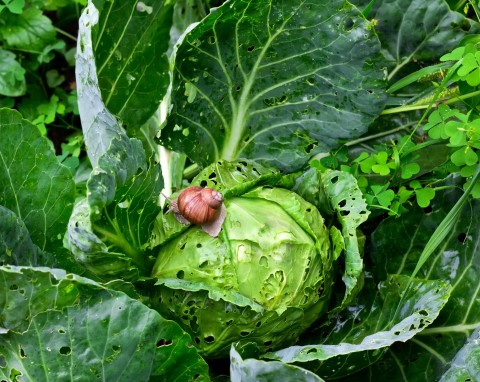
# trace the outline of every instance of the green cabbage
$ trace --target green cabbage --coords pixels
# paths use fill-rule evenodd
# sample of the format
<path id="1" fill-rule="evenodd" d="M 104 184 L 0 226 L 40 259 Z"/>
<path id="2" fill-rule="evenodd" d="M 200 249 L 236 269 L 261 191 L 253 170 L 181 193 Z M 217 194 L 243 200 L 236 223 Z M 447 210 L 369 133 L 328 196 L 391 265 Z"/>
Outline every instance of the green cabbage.
<path id="1" fill-rule="evenodd" d="M 170 215 L 160 215 L 155 229 L 154 243 L 159 245 L 159 252 L 152 274 L 158 281 L 153 301 L 156 308 L 165 316 L 175 320 L 191 335 L 204 356 L 211 357 L 227 356 L 232 343 L 255 343 L 260 352 L 276 349 L 294 342 L 314 322 L 327 312 L 336 275 L 336 258 L 345 245 L 339 230 L 334 227 L 328 229 L 317 207 L 292 190 L 304 181 L 291 175 L 283 176 L 274 170 L 267 169 L 252 162 L 243 161 L 234 163 L 219 162 L 205 169 L 194 181 L 194 185 L 214 187 L 223 193 L 228 212 L 219 237 L 211 237 L 198 226 L 181 225 Z"/>

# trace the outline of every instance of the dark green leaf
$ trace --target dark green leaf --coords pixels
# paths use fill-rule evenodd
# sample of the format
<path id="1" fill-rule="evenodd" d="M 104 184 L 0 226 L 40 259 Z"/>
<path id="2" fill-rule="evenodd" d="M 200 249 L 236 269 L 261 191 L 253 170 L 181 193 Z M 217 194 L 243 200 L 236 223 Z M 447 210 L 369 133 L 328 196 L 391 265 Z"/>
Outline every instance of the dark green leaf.
<path id="1" fill-rule="evenodd" d="M 448 371 L 444 374 L 439 382 L 475 381 L 480 380 L 480 349 L 479 345 L 480 339 L 480 325 L 473 333 L 465 345 L 457 354 L 453 360 L 451 366 Z"/>
<path id="2" fill-rule="evenodd" d="M 186 152 L 189 157 L 204 166 L 220 159 L 250 158 L 289 171 L 300 169 L 312 155 L 338 146 L 341 140 L 357 137 L 366 131 L 367 127 L 384 107 L 383 76 L 377 57 L 379 45 L 373 29 L 356 8 L 344 0 L 307 2 L 242 0 L 228 3 L 212 12 L 185 37 L 176 54 L 172 94 L 172 112 L 160 139 L 163 144 L 175 150 Z"/>
<path id="3" fill-rule="evenodd" d="M 387 378 L 391 381 L 426 381 L 438 380 L 451 364 L 456 354 L 465 344 L 473 330 L 480 326 L 480 291 L 478 281 L 480 277 L 480 261 L 478 247 L 480 232 L 480 203 L 476 200 L 470 200 L 450 231 L 427 261 L 420 269 L 416 276 L 431 279 L 447 280 L 453 286 L 452 295 L 435 322 L 407 344 L 397 345 L 391 348 L 382 362 L 375 365 L 366 373 L 357 378 L 364 380 L 379 380 Z M 458 191 L 451 190 L 437 196 L 432 206 L 433 212 L 424 215 L 423 210 L 412 210 L 398 218 L 385 220 L 374 233 L 372 239 L 373 247 L 370 252 L 375 262 L 375 274 L 380 280 L 388 273 L 411 274 L 416 266 L 419 257 L 434 231 L 440 224 L 458 200 Z"/>
<path id="4" fill-rule="evenodd" d="M 311 372 L 300 367 L 283 363 L 284 362 L 272 361 L 268 362 L 255 359 L 245 359 L 244 361 L 232 345 L 230 353 L 230 378 L 232 382 L 244 382 L 248 381 L 265 382 L 279 382 L 283 381 L 310 382 L 323 382 L 323 379 Z"/>
<path id="5" fill-rule="evenodd" d="M 147 1 L 141 2 L 130 0 L 115 0 L 103 3 L 95 2 L 99 6 L 98 13 L 93 11 L 93 6 L 89 4 L 90 14 L 83 16 L 91 22 L 85 27 L 92 30 L 94 53 L 99 85 L 105 105 L 109 111 L 119 117 L 126 125 L 128 129 L 139 129 L 156 110 L 164 96 L 170 82 L 168 57 L 166 53 L 169 46 L 170 35 L 169 35 L 172 19 L 172 2 L 164 1 Z"/>
<path id="6" fill-rule="evenodd" d="M 87 187 L 92 196 L 77 203 L 68 226 L 68 247 L 73 253 L 76 259 L 103 280 L 107 280 L 120 277 L 125 280 L 137 279 L 141 274 L 146 275 L 150 274 L 148 258 L 145 252 L 145 247 L 153 228 L 154 221 L 161 208 L 157 205 L 159 193 L 162 187 L 162 182 L 158 166 L 151 166 L 148 171 L 142 171 L 123 185 L 117 185 L 111 182 L 114 178 L 99 174 L 95 174 L 89 179 Z M 100 192 L 105 189 L 112 189 L 112 200 L 106 203 Z M 92 222 L 92 211 L 98 211 L 99 215 L 95 215 Z M 100 160 L 101 164 L 105 158 L 103 156 Z M 92 195 L 98 195 L 97 199 Z"/>
<path id="7" fill-rule="evenodd" d="M 55 263 L 52 258 L 50 261 L 42 257 L 48 257 L 48 255 L 43 253 L 36 245 L 32 243 L 29 233 L 22 220 L 12 211 L 0 205 L 0 264 L 27 265 L 52 265 Z"/>
<path id="8" fill-rule="evenodd" d="M 266 358 L 277 359 L 287 363 L 298 362 L 310 362 L 303 366 L 313 371 L 325 378 L 338 378 L 355 372 L 378 360 L 383 353 L 394 343 L 399 341 L 404 342 L 423 330 L 434 321 L 449 298 L 451 289 L 447 283 L 440 281 L 429 281 L 418 279 L 412 280 L 412 288 L 407 288 L 410 282 L 410 277 L 404 276 L 392 275 L 378 286 L 378 291 L 372 279 L 367 280 L 366 287 L 349 308 L 339 316 L 337 321 L 328 333 L 312 334 L 304 338 L 303 342 L 310 345 L 294 346 L 272 353 L 265 355 Z"/>
<path id="9" fill-rule="evenodd" d="M 31 382 L 75 380 L 142 381 L 164 380 L 173 381 L 208 381 L 208 367 L 192 346 L 190 337 L 175 323 L 164 319 L 156 312 L 121 292 L 108 290 L 87 279 L 57 270 L 0 267 L 0 277 L 3 286 L 0 293 L 0 322 L 6 324 L 6 330 L 0 338 L 1 359 L 0 376 L 7 380 L 16 372 L 23 376 L 23 380 Z"/>
<path id="10" fill-rule="evenodd" d="M 25 70 L 17 60 L 14 53 L 0 48 L 0 94 L 11 97 L 17 97 L 25 94 L 26 90 Z"/>
<path id="11" fill-rule="evenodd" d="M 114 115 L 107 110 L 102 100 L 97 79 L 92 40 L 92 28 L 98 21 L 98 11 L 91 2 L 82 15 L 80 23 L 79 53 L 77 57 L 77 79 L 80 115 L 88 154 L 94 167 L 87 184 L 87 199 L 79 202 L 70 221 L 67 244 L 79 261 L 85 265 L 99 277 L 106 279 L 121 277 L 127 279 L 136 279 L 139 274 L 148 274 L 148 263 L 144 249 L 154 219 L 160 209 L 157 205 L 159 193 L 163 186 L 158 165 L 148 162 L 141 141 L 135 138 L 129 138 Z"/>
<path id="12" fill-rule="evenodd" d="M 78 91 L 78 103 L 87 152 L 93 167 L 97 166 L 100 156 L 105 153 L 115 139 L 111 153 L 113 157 L 110 166 L 114 168 L 115 178 L 120 183 L 133 176 L 138 169 L 145 166 L 145 155 L 140 141 L 136 139 L 129 139 L 116 117 L 107 110 L 101 96 L 95 62 L 92 39 L 92 26 L 98 22 L 98 11 L 91 1 L 83 12 L 79 22 L 79 36 L 77 48 L 76 80 Z M 124 153 L 120 158 L 115 156 Z M 111 195 L 106 199 L 111 201 Z"/>
<path id="13" fill-rule="evenodd" d="M 391 72 L 390 77 L 412 60 L 437 60 L 439 56 L 457 47 L 460 40 L 468 33 L 478 33 L 480 29 L 479 24 L 457 12 L 451 11 L 447 3 L 443 0 L 431 0 L 427 2 L 423 0 L 398 0 L 392 1 L 376 0 L 376 10 L 371 13 L 369 17 L 374 17 L 377 21 L 377 29 L 385 54 L 391 65 Z"/>
<path id="14" fill-rule="evenodd" d="M 6 109 L 0 109 L 0 204 L 12 210 L 25 224 L 29 231 L 33 243 L 41 248 L 57 253 L 61 252 L 62 238 L 73 207 L 75 188 L 72 175 L 68 169 L 59 163 L 48 140 L 40 135 L 39 129 L 23 118 L 18 112 Z"/>

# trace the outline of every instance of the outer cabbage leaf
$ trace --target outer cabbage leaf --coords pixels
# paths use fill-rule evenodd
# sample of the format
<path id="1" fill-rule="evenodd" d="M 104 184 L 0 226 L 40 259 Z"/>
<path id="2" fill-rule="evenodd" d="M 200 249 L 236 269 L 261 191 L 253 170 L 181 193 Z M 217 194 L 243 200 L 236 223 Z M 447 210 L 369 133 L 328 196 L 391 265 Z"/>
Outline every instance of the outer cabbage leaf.
<path id="1" fill-rule="evenodd" d="M 444 382 L 471 381 L 480 380 L 480 349 L 479 345 L 480 341 L 480 325 L 472 334 L 465 345 L 456 355 L 452 362 L 451 366 L 439 381 Z"/>
<path id="2" fill-rule="evenodd" d="M 480 253 L 478 249 L 480 233 L 480 202 L 473 200 L 465 208 L 454 227 L 441 245 L 420 270 L 417 276 L 432 280 L 436 279 L 448 281 L 453 287 L 450 299 L 433 325 L 423 331 L 411 341 L 391 347 L 381 362 L 371 366 L 364 374 L 359 375 L 359 379 L 370 380 L 387 378 L 393 382 L 398 380 L 427 381 L 438 380 L 451 366 L 454 359 L 465 345 L 473 331 L 480 326 L 480 289 L 478 281 L 480 277 Z M 389 219 L 382 222 L 372 236 L 373 247 L 371 251 L 375 264 L 374 274 L 381 278 L 388 272 L 411 274 L 416 265 L 419 256 L 433 232 L 459 198 L 458 191 L 450 191 L 438 194 L 432 206 L 432 212 L 425 214 L 423 210 L 413 210 L 397 219 Z M 470 367 L 475 367 L 475 363 L 471 363 Z"/>
<path id="3" fill-rule="evenodd" d="M 160 138 L 162 144 L 174 150 L 184 152 L 194 161 L 204 166 L 221 159 L 233 161 L 239 158 L 249 158 L 286 171 L 295 171 L 302 167 L 311 156 L 338 146 L 341 140 L 354 138 L 364 133 L 372 120 L 378 116 L 384 105 L 383 76 L 377 55 L 380 47 L 374 30 L 355 7 L 343 0 L 325 0 L 309 2 L 239 0 L 227 2 L 211 13 L 186 35 L 176 53 L 172 89 L 172 107 L 170 116 Z"/>
<path id="4" fill-rule="evenodd" d="M 32 242 L 28 230 L 22 220 L 12 211 L 0 205 L 0 265 L 9 264 L 13 265 L 52 266 L 56 263 L 54 257 L 48 253 L 44 252 Z"/>
<path id="5" fill-rule="evenodd" d="M 360 225 L 367 220 L 369 214 L 366 203 L 354 177 L 350 174 L 342 171 L 335 171 L 327 170 L 323 173 L 313 167 L 298 178 L 294 190 L 305 199 L 314 204 L 325 216 L 334 215 L 341 226 L 341 237 L 334 229 L 332 233 L 332 241 L 344 255 L 345 269 L 342 278 L 346 288 L 342 299 L 331 314 L 336 313 L 344 309 L 362 287 L 363 263 L 360 247 L 361 236 L 358 231 Z"/>
<path id="6" fill-rule="evenodd" d="M 4 287 L 0 292 L 0 320 L 6 328 L 0 338 L 0 376 L 7 380 L 17 376 L 27 381 L 37 382 L 53 380 L 103 380 L 136 381 L 167 380 L 171 381 L 208 380 L 208 367 L 192 346 L 190 337 L 173 322 L 164 319 L 156 312 L 121 292 L 108 290 L 90 280 L 54 269 L 0 267 L 0 274 Z"/>
<path id="7" fill-rule="evenodd" d="M 157 204 L 159 193 L 163 186 L 159 168 L 156 164 L 148 162 L 141 141 L 134 138 L 129 138 L 115 116 L 108 111 L 103 103 L 99 87 L 92 35 L 99 20 L 99 13 L 93 3 L 89 3 L 80 20 L 80 26 L 77 62 L 77 78 L 80 114 L 88 153 L 94 168 L 87 183 L 87 199 L 78 202 L 69 224 L 68 234 L 64 242 L 74 254 L 77 260 L 102 279 L 121 278 L 132 280 L 149 273 L 147 256 L 144 251 L 154 220 L 160 209 Z"/>
<path id="8" fill-rule="evenodd" d="M 75 193 L 75 187 L 71 172 L 64 166 L 59 163 L 49 142 L 46 138 L 42 137 L 37 127 L 21 117 L 17 111 L 6 109 L 0 109 L 0 204 L 14 212 L 25 225 L 29 232 L 32 242 L 42 250 L 48 250 L 57 255 L 57 261 L 62 262 L 62 266 L 67 266 L 67 256 L 62 248 L 61 241 L 67 222 L 72 211 Z"/>
<path id="9" fill-rule="evenodd" d="M 261 382 L 293 381 L 300 382 L 324 382 L 321 378 L 307 370 L 303 369 L 300 367 L 275 361 L 268 362 L 255 359 L 247 359 L 243 360 L 239 353 L 238 353 L 232 345 L 230 352 L 230 378 L 232 382 L 252 381 Z"/>
<path id="10" fill-rule="evenodd" d="M 379 37 L 382 43 L 382 49 L 391 66 L 391 73 L 395 73 L 412 60 L 437 60 L 441 55 L 454 49 L 463 37 L 470 33 L 480 33 L 480 24 L 466 17 L 460 13 L 452 11 L 445 0 L 431 0 L 427 2 L 423 0 L 376 0 L 373 9 L 369 14 L 369 18 L 373 18 L 377 21 L 376 28 Z M 354 0 L 353 3 L 367 4 L 369 0 Z"/>
<path id="11" fill-rule="evenodd" d="M 434 321 L 449 298 L 451 289 L 447 283 L 440 281 L 430 281 L 418 279 L 410 280 L 408 276 L 390 275 L 387 281 L 380 283 L 377 289 L 372 279 L 367 279 L 367 285 L 347 309 L 337 316 L 337 320 L 332 326 L 317 333 L 306 333 L 301 341 L 304 345 L 291 347 L 263 355 L 264 358 L 280 360 L 287 363 L 306 362 L 302 366 L 327 379 L 335 379 L 358 371 L 377 361 L 387 350 L 389 346 L 399 341 L 405 342 L 424 329 Z M 407 287 L 411 280 L 411 288 Z"/>
<path id="12" fill-rule="evenodd" d="M 92 29 L 94 53 L 99 85 L 106 108 L 112 113 L 119 117 L 127 127 L 127 131 L 134 131 L 140 128 L 156 110 L 165 94 L 170 81 L 168 57 L 166 53 L 169 47 L 170 29 L 172 22 L 172 2 L 166 1 L 157 1 L 115 0 L 106 2 L 94 1 L 99 10 L 98 23 L 92 23 L 86 27 Z"/>

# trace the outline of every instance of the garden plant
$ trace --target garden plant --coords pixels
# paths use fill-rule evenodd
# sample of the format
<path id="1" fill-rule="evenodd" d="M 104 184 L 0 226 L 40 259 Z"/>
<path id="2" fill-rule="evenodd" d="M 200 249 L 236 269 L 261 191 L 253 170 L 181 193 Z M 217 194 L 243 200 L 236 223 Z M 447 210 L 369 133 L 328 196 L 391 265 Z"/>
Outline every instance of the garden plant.
<path id="1" fill-rule="evenodd" d="M 480 153 L 480 12 L 477 1 L 447 0 L 157 0 L 0 0 L 0 381 L 97 381 L 473 381 L 480 380 Z"/>

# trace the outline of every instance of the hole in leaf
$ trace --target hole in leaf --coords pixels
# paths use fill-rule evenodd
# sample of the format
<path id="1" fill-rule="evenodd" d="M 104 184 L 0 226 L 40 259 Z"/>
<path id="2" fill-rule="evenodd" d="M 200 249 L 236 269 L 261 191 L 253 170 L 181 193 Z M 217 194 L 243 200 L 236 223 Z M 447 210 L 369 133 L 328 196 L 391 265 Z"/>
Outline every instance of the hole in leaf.
<path id="1" fill-rule="evenodd" d="M 63 329 L 59 329 L 58 332 L 60 334 L 64 334 L 67 332 Z"/>
<path id="2" fill-rule="evenodd" d="M 57 280 L 51 273 L 50 275 L 50 279 L 51 285 L 58 285 L 59 281 L 60 280 Z"/>
<path id="3" fill-rule="evenodd" d="M 185 271 L 181 270 L 177 272 L 176 277 L 179 279 L 183 279 L 184 277 L 184 272 Z"/>
<path id="4" fill-rule="evenodd" d="M 202 244 L 201 243 L 197 243 L 196 248 L 201 248 L 202 246 Z"/>
<path id="5" fill-rule="evenodd" d="M 206 180 L 202 180 L 200 184 L 200 187 L 206 187 L 208 183 L 207 182 Z"/>
<path id="6" fill-rule="evenodd" d="M 317 353 L 317 349 L 315 348 L 310 348 L 312 349 L 308 349 L 308 352 L 307 350 L 306 354 L 310 354 Z"/>
<path id="7" fill-rule="evenodd" d="M 213 179 L 217 177 L 216 173 L 214 172 L 212 172 L 209 176 L 208 178 L 211 179 Z"/>
<path id="8" fill-rule="evenodd" d="M 310 154 L 313 149 L 314 149 L 316 145 L 315 143 L 311 143 L 305 147 L 306 153 L 309 154 Z"/>
<path id="9" fill-rule="evenodd" d="M 13 291 L 14 290 L 18 290 L 18 286 L 16 284 L 12 284 L 9 289 Z"/>
<path id="10" fill-rule="evenodd" d="M 240 334 L 241 336 L 245 337 L 251 334 L 251 332 L 249 331 L 241 331 Z"/>
<path id="11" fill-rule="evenodd" d="M 204 341 L 209 344 L 213 343 L 215 340 L 214 336 L 208 336 L 204 338 Z"/>
<path id="12" fill-rule="evenodd" d="M 209 264 L 210 263 L 206 260 L 207 261 L 203 261 L 199 266 L 199 268 L 204 268 L 208 266 Z"/>
<path id="13" fill-rule="evenodd" d="M 25 358 L 27 357 L 23 348 L 21 346 L 20 349 L 20 354 L 21 358 Z"/>
<path id="14" fill-rule="evenodd" d="M 157 342 L 156 344 L 157 348 L 165 346 L 168 346 L 172 344 L 174 342 L 171 339 L 167 340 L 163 338 L 158 341 Z"/>
<path id="15" fill-rule="evenodd" d="M 209 36 L 207 40 L 209 44 L 215 44 L 216 40 L 214 36 Z"/>
<path id="16" fill-rule="evenodd" d="M 272 341 L 270 340 L 268 340 L 264 342 L 264 345 L 267 346 L 271 346 L 272 345 Z"/>
<path id="17" fill-rule="evenodd" d="M 187 243 L 183 243 L 179 249 L 182 250 L 185 248 L 186 244 Z"/>
<path id="18" fill-rule="evenodd" d="M 251 47 L 250 45 L 247 49 L 248 52 L 252 52 L 255 48 L 255 47 L 253 44 Z"/>
<path id="19" fill-rule="evenodd" d="M 233 319 L 231 319 L 227 321 L 226 324 L 228 326 L 229 326 L 233 323 Z"/>
<path id="20" fill-rule="evenodd" d="M 261 327 L 262 323 L 263 322 L 259 321 L 256 323 L 256 327 L 258 328 Z"/>
<path id="21" fill-rule="evenodd" d="M 200 344 L 201 340 L 197 337 L 195 337 L 194 340 L 196 344 Z"/>
<path id="22" fill-rule="evenodd" d="M 59 352 L 63 355 L 67 355 L 71 354 L 71 348 L 67 346 L 64 346 L 60 348 Z"/>
<path id="23" fill-rule="evenodd" d="M 463 244 L 465 243 L 467 236 L 465 233 L 460 233 L 457 237 L 458 241 Z"/>

